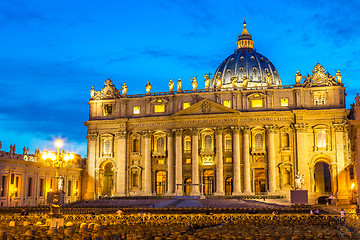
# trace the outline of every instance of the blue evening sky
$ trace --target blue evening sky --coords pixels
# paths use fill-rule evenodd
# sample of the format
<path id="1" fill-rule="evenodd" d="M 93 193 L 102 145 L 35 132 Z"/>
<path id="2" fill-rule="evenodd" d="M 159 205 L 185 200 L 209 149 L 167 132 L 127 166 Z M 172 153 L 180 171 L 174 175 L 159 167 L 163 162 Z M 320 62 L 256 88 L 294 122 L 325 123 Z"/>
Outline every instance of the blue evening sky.
<path id="1" fill-rule="evenodd" d="M 296 69 L 304 75 L 311 72 L 315 64 L 319 62 L 332 76 L 340 69 L 346 89 L 348 109 L 358 91 L 360 43 L 360 4 L 356 1 L 238 1 L 204 1 L 200 0 L 108 1 L 47 1 L 3 0 L 0 4 L 0 137 L 4 151 L 9 151 L 10 144 L 16 144 L 16 152 L 21 153 L 24 146 L 29 147 L 32 154 L 36 148 L 43 150 L 53 148 L 53 143 L 58 136 L 65 140 L 65 149 L 74 151 L 86 158 L 86 128 L 83 123 L 88 119 L 88 103 L 91 85 L 98 91 L 104 86 L 104 82 L 109 76 L 118 88 L 124 81 L 128 86 L 128 94 L 144 93 L 147 80 L 152 84 L 152 92 L 167 91 L 169 79 L 183 79 L 183 89 L 191 89 L 191 77 L 198 76 L 199 88 L 203 88 L 203 77 L 206 72 L 214 73 L 219 64 L 235 50 L 237 37 L 241 32 L 243 21 L 245 17 L 249 33 L 253 36 L 254 48 L 273 62 L 277 69 L 284 85 L 293 84 Z"/>

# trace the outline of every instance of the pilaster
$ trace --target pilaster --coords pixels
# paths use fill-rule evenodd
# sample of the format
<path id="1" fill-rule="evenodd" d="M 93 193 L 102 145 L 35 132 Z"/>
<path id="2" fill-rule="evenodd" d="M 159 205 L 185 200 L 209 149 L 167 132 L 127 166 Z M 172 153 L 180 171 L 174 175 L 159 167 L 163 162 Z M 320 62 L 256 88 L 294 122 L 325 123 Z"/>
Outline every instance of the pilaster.
<path id="1" fill-rule="evenodd" d="M 232 195 L 240 195 L 242 190 L 241 181 L 241 161 L 240 156 L 241 158 L 240 149 L 240 139 L 241 129 L 237 126 L 233 127 L 231 127 L 233 134 L 233 180 L 234 178 L 233 185 L 233 191 Z"/>
<path id="2" fill-rule="evenodd" d="M 114 155 L 119 159 L 115 159 L 115 160 L 117 164 L 117 175 L 116 180 L 117 178 L 116 185 L 116 195 L 119 196 L 125 196 L 126 194 L 126 154 L 127 150 L 126 145 L 126 131 L 120 131 L 115 134 L 115 150 L 116 150 L 118 154 Z"/>
<path id="3" fill-rule="evenodd" d="M 224 195 L 224 187 L 223 170 L 224 172 L 223 165 L 223 140 L 222 136 L 223 130 L 222 128 L 217 128 L 216 130 L 215 128 L 216 140 L 216 186 L 216 193 L 215 191 L 214 195 Z"/>

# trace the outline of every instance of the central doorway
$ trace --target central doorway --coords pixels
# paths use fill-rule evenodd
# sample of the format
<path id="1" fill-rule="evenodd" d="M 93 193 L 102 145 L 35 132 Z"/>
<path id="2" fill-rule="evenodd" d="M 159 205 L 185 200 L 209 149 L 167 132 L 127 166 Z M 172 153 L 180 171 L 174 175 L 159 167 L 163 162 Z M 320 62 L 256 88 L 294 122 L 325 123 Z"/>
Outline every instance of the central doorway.
<path id="1" fill-rule="evenodd" d="M 266 182 L 265 169 L 263 168 L 256 168 L 254 171 L 255 193 L 258 194 L 265 193 L 266 191 Z"/>
<path id="2" fill-rule="evenodd" d="M 212 195 L 214 190 L 214 170 L 204 170 L 203 181 L 204 179 L 204 194 L 207 195 Z"/>
<path id="3" fill-rule="evenodd" d="M 112 163 L 111 162 L 107 162 L 104 167 L 103 182 L 102 196 L 112 196 L 114 192 L 114 186 L 113 188 L 114 178 L 114 174 L 113 169 L 114 167 Z"/>
<path id="4" fill-rule="evenodd" d="M 157 171 L 156 174 L 156 195 L 164 195 L 166 190 L 165 191 L 166 183 L 166 172 L 164 171 Z"/>
<path id="5" fill-rule="evenodd" d="M 316 163 L 314 172 L 315 186 L 315 192 L 322 194 L 331 194 L 332 190 L 331 185 L 331 177 L 330 168 L 328 164 L 324 162 L 319 162 L 317 163 Z"/>

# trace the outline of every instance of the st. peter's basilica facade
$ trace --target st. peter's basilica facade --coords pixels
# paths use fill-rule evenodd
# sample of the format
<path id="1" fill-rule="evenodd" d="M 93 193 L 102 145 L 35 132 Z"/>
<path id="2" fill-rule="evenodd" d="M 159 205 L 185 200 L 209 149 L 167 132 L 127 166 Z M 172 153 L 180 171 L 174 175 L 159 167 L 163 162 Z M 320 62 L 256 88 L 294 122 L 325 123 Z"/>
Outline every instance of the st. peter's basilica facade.
<path id="1" fill-rule="evenodd" d="M 209 75 L 205 75 L 204 81 L 192 78 L 192 90 L 183 90 L 181 80 L 169 80 L 169 92 L 151 93 L 151 83 L 146 84 L 146 94 L 128 95 L 125 82 L 119 91 L 110 79 L 106 80 L 102 90 L 96 91 L 92 87 L 89 105 L 89 120 L 84 124 L 88 127 L 87 138 L 87 176 L 85 190 L 85 198 L 92 198 L 102 196 L 218 196 L 267 195 L 289 196 L 291 190 L 295 189 L 295 178 L 297 174 L 303 176 L 302 189 L 308 190 L 310 201 L 314 201 L 320 197 L 334 195 L 340 202 L 349 203 L 352 199 L 353 183 L 355 182 L 354 165 L 351 160 L 348 133 L 348 111 L 345 106 L 345 88 L 342 83 L 340 71 L 331 76 L 321 64 L 316 64 L 310 74 L 303 76 L 297 71 L 293 85 L 282 85 L 279 73 L 269 59 L 254 50 L 252 36 L 248 33 L 244 22 L 243 32 L 238 38 L 236 51 L 222 62 L 211 79 Z"/>

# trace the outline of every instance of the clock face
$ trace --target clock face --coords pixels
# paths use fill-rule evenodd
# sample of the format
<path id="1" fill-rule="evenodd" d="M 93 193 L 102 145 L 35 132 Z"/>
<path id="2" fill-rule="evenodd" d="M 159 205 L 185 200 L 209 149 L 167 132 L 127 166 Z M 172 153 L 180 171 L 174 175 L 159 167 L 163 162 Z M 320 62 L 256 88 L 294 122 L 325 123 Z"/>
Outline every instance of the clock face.
<path id="1" fill-rule="evenodd" d="M 108 95 L 112 94 L 111 93 L 111 91 L 109 90 L 105 93 Z"/>

